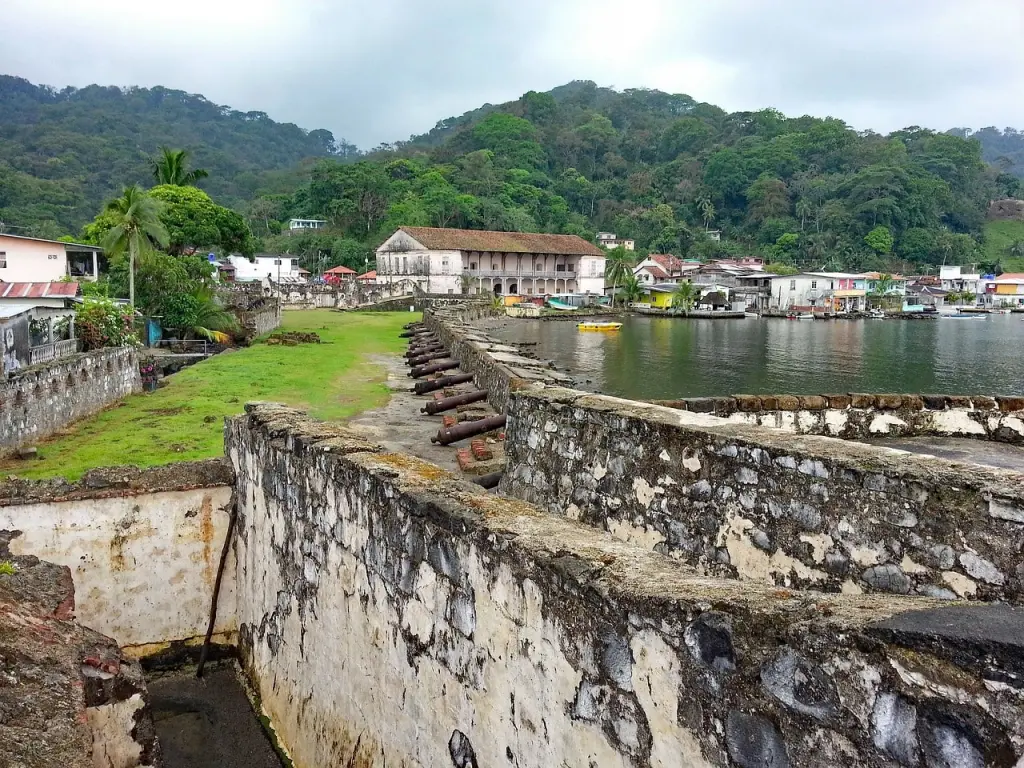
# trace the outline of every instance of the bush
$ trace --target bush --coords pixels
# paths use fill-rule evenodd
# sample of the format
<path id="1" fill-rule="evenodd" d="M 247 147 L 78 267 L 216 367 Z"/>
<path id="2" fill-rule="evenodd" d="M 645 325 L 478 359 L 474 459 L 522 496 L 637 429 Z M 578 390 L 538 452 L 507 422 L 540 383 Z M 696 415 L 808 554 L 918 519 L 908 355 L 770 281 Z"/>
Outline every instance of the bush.
<path id="1" fill-rule="evenodd" d="M 128 306 L 123 307 L 104 297 L 87 297 L 76 318 L 76 336 L 82 340 L 84 350 L 89 351 L 107 347 L 138 346 L 139 341 L 134 332 L 134 311 Z"/>

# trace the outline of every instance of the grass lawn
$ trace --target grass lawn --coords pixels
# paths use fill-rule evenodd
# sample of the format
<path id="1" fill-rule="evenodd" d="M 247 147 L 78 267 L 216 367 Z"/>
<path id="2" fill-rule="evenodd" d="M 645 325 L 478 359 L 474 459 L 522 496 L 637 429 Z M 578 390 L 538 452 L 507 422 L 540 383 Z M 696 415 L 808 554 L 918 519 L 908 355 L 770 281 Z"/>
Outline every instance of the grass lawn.
<path id="1" fill-rule="evenodd" d="M 1024 221 L 990 221 L 985 224 L 985 251 L 987 260 L 994 262 L 1001 262 L 1004 272 L 1024 272 L 1024 258 L 1013 258 L 1006 251 L 1015 241 L 1024 240 Z"/>
<path id="2" fill-rule="evenodd" d="M 367 358 L 373 354 L 399 354 L 407 347 L 399 335 L 404 324 L 419 318 L 408 313 L 342 313 L 326 310 L 284 312 L 283 330 L 318 332 L 323 343 L 286 346 L 256 344 L 248 348 L 224 353 L 184 370 L 165 380 L 168 385 L 150 394 L 136 395 L 72 426 L 38 445 L 41 458 L 33 461 L 6 460 L 0 467 L 1 472 L 33 478 L 60 476 L 76 479 L 92 467 L 125 464 L 148 466 L 223 455 L 223 417 L 241 413 L 247 400 L 278 401 L 307 410 L 316 418 L 335 421 L 384 404 L 388 397 L 384 371 Z"/>

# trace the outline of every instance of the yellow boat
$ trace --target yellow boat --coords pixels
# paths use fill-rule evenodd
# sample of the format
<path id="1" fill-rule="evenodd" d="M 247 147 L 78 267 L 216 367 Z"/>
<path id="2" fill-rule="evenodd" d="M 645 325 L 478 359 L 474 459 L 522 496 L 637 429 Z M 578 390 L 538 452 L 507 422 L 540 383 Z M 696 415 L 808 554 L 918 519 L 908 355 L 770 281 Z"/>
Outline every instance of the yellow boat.
<path id="1" fill-rule="evenodd" d="M 614 322 L 582 322 L 577 325 L 578 330 L 585 331 L 616 331 L 622 328 L 622 323 Z"/>

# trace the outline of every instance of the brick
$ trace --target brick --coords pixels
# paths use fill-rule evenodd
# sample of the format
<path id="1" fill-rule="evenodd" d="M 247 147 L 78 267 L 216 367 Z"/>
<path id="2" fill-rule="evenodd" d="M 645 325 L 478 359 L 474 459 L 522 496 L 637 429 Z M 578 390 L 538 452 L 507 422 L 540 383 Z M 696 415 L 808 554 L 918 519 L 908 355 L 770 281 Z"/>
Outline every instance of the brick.
<path id="1" fill-rule="evenodd" d="M 995 398 L 987 396 L 976 396 L 972 398 L 973 408 L 980 410 L 994 410 L 998 407 Z"/>
<path id="2" fill-rule="evenodd" d="M 968 409 L 972 407 L 970 397 L 954 395 L 946 396 L 946 402 L 950 408 L 963 408 Z"/>
<path id="3" fill-rule="evenodd" d="M 712 413 L 715 409 L 715 400 L 711 398 L 690 398 L 685 401 L 686 410 L 699 413 Z"/>
<path id="4" fill-rule="evenodd" d="M 457 449 L 456 456 L 457 462 L 460 468 L 464 471 L 468 470 L 474 462 L 474 460 L 469 449 L 465 448 Z"/>
<path id="5" fill-rule="evenodd" d="M 732 397 L 721 397 L 717 398 L 714 398 L 714 413 L 719 416 L 728 416 L 736 411 L 736 400 Z"/>
<path id="6" fill-rule="evenodd" d="M 791 395 L 781 395 L 777 397 L 778 406 L 779 410 L 792 411 L 798 410 L 801 404 L 798 397 Z"/>
<path id="7" fill-rule="evenodd" d="M 922 398 L 925 407 L 930 410 L 945 410 L 946 406 L 946 397 L 942 395 L 923 395 Z"/>
<path id="8" fill-rule="evenodd" d="M 470 448 L 473 455 L 477 461 L 487 461 L 493 459 L 493 453 L 484 440 L 480 439 L 473 439 L 470 444 Z"/>
<path id="9" fill-rule="evenodd" d="M 903 401 L 902 405 L 903 409 L 920 411 L 924 409 L 924 403 L 923 398 L 919 395 L 909 395 L 905 394 L 902 397 Z"/>
<path id="10" fill-rule="evenodd" d="M 1024 411 L 1024 397 L 997 397 L 996 400 L 1001 411 L 1006 412 L 1011 412 Z"/>
<path id="11" fill-rule="evenodd" d="M 846 394 L 836 394 L 834 395 L 827 395 L 825 396 L 828 403 L 828 408 L 836 410 L 844 410 L 849 408 L 852 403 L 852 398 Z"/>
<path id="12" fill-rule="evenodd" d="M 442 418 L 442 423 L 444 428 L 449 428 L 456 425 L 458 422 L 458 417 L 451 415 L 444 415 Z"/>
<path id="13" fill-rule="evenodd" d="M 870 394 L 856 393 L 851 393 L 851 405 L 853 408 L 864 409 L 874 408 L 876 400 L 874 395 Z"/>
<path id="14" fill-rule="evenodd" d="M 756 412 L 762 410 L 762 400 L 760 397 L 751 395 L 735 395 L 734 397 L 738 410 L 742 412 Z"/>
<path id="15" fill-rule="evenodd" d="M 761 398 L 761 408 L 765 411 L 774 411 L 779 409 L 778 401 L 778 397 L 773 395 L 763 395 Z"/>
<path id="16" fill-rule="evenodd" d="M 444 392 L 439 390 L 432 393 L 433 399 L 436 401 L 446 398 Z"/>
<path id="17" fill-rule="evenodd" d="M 903 404 L 903 396 L 896 394 L 880 394 L 876 396 L 876 405 L 879 409 L 890 410 L 895 410 L 901 408 Z"/>
<path id="18" fill-rule="evenodd" d="M 799 401 L 801 410 L 820 411 L 825 409 L 827 405 L 826 399 L 822 396 L 818 395 L 803 395 L 799 397 Z"/>

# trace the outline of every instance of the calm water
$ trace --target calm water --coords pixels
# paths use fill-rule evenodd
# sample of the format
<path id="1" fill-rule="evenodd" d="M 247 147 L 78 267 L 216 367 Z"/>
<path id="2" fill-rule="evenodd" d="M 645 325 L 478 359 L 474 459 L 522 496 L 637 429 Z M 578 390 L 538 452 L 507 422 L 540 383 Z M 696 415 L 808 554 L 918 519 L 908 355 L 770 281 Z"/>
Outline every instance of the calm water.
<path id="1" fill-rule="evenodd" d="M 572 322 L 511 322 L 492 331 L 495 336 L 517 342 L 537 342 L 535 352 L 577 375 L 585 388 L 633 399 L 661 399 L 732 394 L 862 392 L 964 393 L 1024 395 L 1024 317 L 1017 315 L 990 315 L 983 319 L 790 321 L 782 319 L 707 320 L 630 317 L 618 333 L 580 332 Z"/>

